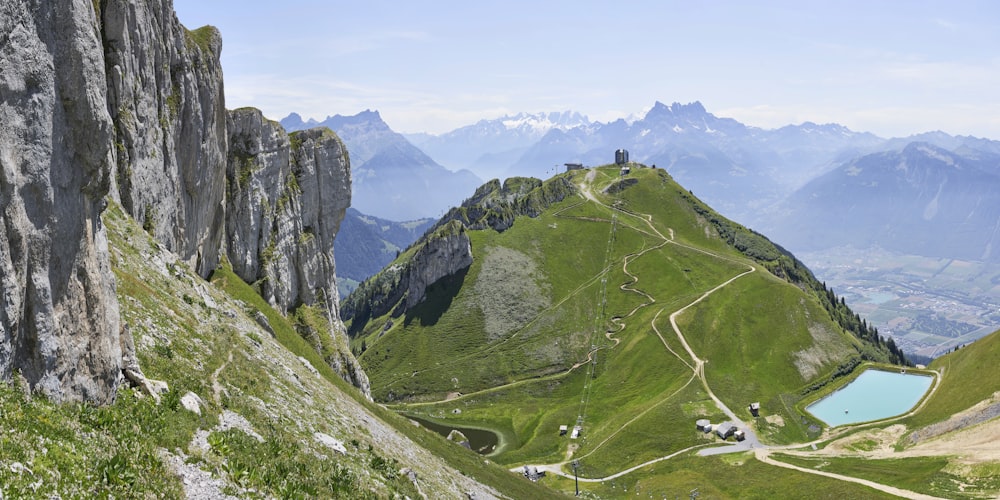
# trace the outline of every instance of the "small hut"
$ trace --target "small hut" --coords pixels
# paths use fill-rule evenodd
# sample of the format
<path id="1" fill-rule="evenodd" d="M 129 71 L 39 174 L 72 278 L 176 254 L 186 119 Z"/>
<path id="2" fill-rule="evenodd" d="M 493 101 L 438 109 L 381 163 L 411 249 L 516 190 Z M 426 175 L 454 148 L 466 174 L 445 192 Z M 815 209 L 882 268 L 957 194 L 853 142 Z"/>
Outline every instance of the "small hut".
<path id="1" fill-rule="evenodd" d="M 700 419 L 696 421 L 696 428 L 697 430 L 705 432 L 705 427 L 708 426 L 710 427 L 711 425 L 710 421 L 707 419 Z"/>
<path id="2" fill-rule="evenodd" d="M 562 436 L 568 433 L 568 426 L 566 425 L 560 425 L 559 428 L 559 435 Z"/>
<path id="3" fill-rule="evenodd" d="M 760 404 L 759 402 L 754 402 L 749 405 L 749 409 L 753 417 L 757 417 L 759 416 Z"/>
<path id="4" fill-rule="evenodd" d="M 736 426 L 729 422 L 725 422 L 716 427 L 715 431 L 718 436 L 724 440 L 731 436 L 738 430 Z"/>

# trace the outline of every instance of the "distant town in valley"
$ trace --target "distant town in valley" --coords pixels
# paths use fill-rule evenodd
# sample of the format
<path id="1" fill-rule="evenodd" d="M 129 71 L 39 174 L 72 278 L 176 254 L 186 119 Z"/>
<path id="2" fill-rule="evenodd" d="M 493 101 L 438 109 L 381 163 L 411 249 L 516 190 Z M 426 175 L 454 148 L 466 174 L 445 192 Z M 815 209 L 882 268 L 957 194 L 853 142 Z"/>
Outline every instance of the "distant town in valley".
<path id="1" fill-rule="evenodd" d="M 813 271 L 849 303 L 853 309 L 875 326 L 882 335 L 892 336 L 903 350 L 918 357 L 936 357 L 987 335 L 1000 328 L 1000 304 L 996 299 L 1000 281 L 1000 266 L 987 263 L 897 255 L 891 252 L 867 249 L 863 251 L 844 247 L 829 251 L 805 253 L 800 256 Z"/>

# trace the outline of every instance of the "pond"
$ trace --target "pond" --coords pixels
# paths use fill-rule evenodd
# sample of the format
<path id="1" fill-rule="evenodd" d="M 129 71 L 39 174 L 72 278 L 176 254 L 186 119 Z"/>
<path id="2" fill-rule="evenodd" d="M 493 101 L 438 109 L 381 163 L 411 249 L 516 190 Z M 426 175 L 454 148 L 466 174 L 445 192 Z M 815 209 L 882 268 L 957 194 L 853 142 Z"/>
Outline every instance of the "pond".
<path id="1" fill-rule="evenodd" d="M 883 419 L 906 413 L 917 404 L 930 387 L 933 380 L 931 376 L 870 369 L 865 371 L 849 384 L 808 407 L 806 410 L 830 426 L 836 426 Z"/>
<path id="2" fill-rule="evenodd" d="M 468 443 L 470 448 L 480 454 L 487 455 L 491 453 L 495 450 L 498 443 L 498 438 L 497 434 L 491 431 L 484 429 L 461 427 L 433 422 L 409 415 L 407 417 L 417 422 L 422 426 L 446 437 L 453 431 L 457 430 L 463 434 L 469 441 Z"/>

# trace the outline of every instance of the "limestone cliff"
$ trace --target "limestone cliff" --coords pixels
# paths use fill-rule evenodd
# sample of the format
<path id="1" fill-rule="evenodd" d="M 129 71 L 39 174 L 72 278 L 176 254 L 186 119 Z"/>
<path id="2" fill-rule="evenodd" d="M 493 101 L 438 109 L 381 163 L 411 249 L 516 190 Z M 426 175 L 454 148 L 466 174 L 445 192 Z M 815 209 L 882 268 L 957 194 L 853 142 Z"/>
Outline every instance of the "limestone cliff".
<path id="1" fill-rule="evenodd" d="M 115 197 L 119 198 L 122 206 L 167 248 L 180 256 L 204 277 L 217 266 L 223 230 L 227 137 L 222 71 L 220 63 L 221 37 L 215 28 L 209 26 L 190 32 L 178 22 L 170 0 L 150 0 L 139 4 L 125 0 L 104 0 L 100 5 L 107 84 L 107 106 L 114 123 L 114 138 L 117 160 Z"/>
<path id="2" fill-rule="evenodd" d="M 19 373 L 31 387 L 58 401 L 83 400 L 104 403 L 113 400 L 122 372 L 119 314 L 109 262 L 106 232 L 100 218 L 111 178 L 113 124 L 108 112 L 102 46 L 92 1 L 9 0 L 0 9 L 0 137 L 0 351 L 0 375 L 7 380 Z"/>
<path id="3" fill-rule="evenodd" d="M 229 149 L 226 178 L 227 182 L 226 250 L 235 272 L 246 282 L 256 284 L 262 296 L 281 312 L 287 313 L 302 305 L 317 306 L 327 315 L 333 335 L 316 347 L 325 347 L 327 361 L 347 380 L 368 394 L 368 380 L 350 352 L 338 314 L 339 301 L 336 283 L 333 242 L 351 198 L 351 175 L 348 154 L 339 138 L 327 128 L 305 130 L 288 135 L 278 123 L 265 119 L 259 110 L 246 108 L 230 112 L 228 117 Z"/>
<path id="4" fill-rule="evenodd" d="M 381 272 L 365 281 L 345 300 L 340 311 L 342 320 L 350 322 L 349 335 L 357 335 L 369 320 L 392 312 L 392 317 L 397 317 L 419 304 L 424 298 L 428 287 L 437 281 L 469 267 L 474 259 L 467 230 L 480 230 L 489 228 L 500 233 L 511 227 L 519 216 L 536 217 L 551 205 L 577 193 L 576 187 L 565 177 L 556 177 L 544 182 L 535 178 L 513 177 L 501 184 L 499 180 L 492 180 L 478 188 L 472 196 L 446 214 L 414 245 Z"/>
<path id="5" fill-rule="evenodd" d="M 424 300 L 428 287 L 441 279 L 459 272 L 469 267 L 473 261 L 471 241 L 462 222 L 453 220 L 443 224 L 423 237 L 395 262 L 378 274 L 362 283 L 347 299 L 340 309 L 342 319 L 353 321 L 352 326 L 364 324 L 368 319 L 378 317 L 392 311 L 393 317 L 398 317 Z"/>
<path id="6" fill-rule="evenodd" d="M 347 379 L 367 392 L 367 379 L 349 351 L 339 318 L 332 243 L 350 200 L 350 169 L 343 143 L 328 131 L 306 131 L 290 137 L 255 111 L 226 112 L 220 63 L 221 37 L 212 26 L 189 32 L 178 22 L 170 0 L 129 1 L 125 0 L 12 0 L 0 9 L 0 198 L 0 376 L 9 379 L 19 372 L 30 386 L 55 398 L 110 403 L 124 371 L 133 378 L 139 374 L 128 329 L 120 324 L 101 213 L 110 195 L 160 243 L 205 277 L 217 267 L 225 247 L 243 279 L 261 284 L 260 292 L 284 313 L 304 303 L 322 309 L 334 337 L 324 344 L 328 361 Z M 230 133 L 239 143 L 230 150 Z"/>
<path id="7" fill-rule="evenodd" d="M 464 226 L 459 221 L 452 221 L 439 229 L 431 239 L 417 249 L 409 265 L 409 275 L 406 308 L 411 309 L 423 300 L 427 288 L 440 279 L 453 274 L 470 266 L 473 261 L 471 242 Z"/>

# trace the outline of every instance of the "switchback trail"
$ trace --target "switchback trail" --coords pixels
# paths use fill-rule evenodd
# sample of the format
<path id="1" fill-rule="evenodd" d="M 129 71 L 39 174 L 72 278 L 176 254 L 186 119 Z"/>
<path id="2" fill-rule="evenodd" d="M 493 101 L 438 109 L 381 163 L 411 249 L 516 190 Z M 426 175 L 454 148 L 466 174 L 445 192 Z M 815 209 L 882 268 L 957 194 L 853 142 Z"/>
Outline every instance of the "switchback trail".
<path id="1" fill-rule="evenodd" d="M 612 480 L 653 464 L 673 458 L 698 448 L 700 455 L 752 451 L 757 459 L 763 463 L 859 484 L 902 497 L 920 499 L 937 499 L 935 497 L 859 478 L 804 468 L 770 458 L 771 451 L 783 450 L 810 445 L 811 443 L 772 447 L 761 444 L 751 427 L 747 426 L 732 410 L 715 395 L 705 376 L 704 366 L 707 361 L 698 357 L 691 347 L 677 323 L 678 316 L 740 278 L 757 271 L 756 266 L 676 242 L 671 228 L 670 239 L 664 238 L 665 242 L 695 250 L 717 258 L 748 265 L 748 269 L 707 291 L 691 302 L 670 314 L 669 318 L 671 326 L 694 365 L 689 364 L 671 348 L 656 326 L 656 320 L 663 311 L 658 312 L 652 321 L 653 329 L 669 352 L 679 359 L 692 370 L 693 375 L 688 384 L 696 377 L 701 380 L 704 388 L 717 407 L 746 432 L 746 441 L 734 445 L 724 446 L 700 445 L 689 447 L 600 478 L 577 478 L 582 482 L 594 483 Z M 576 477 L 562 469 L 571 461 L 567 460 L 562 462 L 535 466 L 539 469 L 567 478 Z M 625 423 L 592 450 L 579 458 L 588 456 L 609 441 L 615 435 L 642 415 L 640 415 Z M 643 220 L 651 230 L 662 237 L 652 224 L 652 220 L 622 211 Z M 589 200 L 600 203 L 585 186 L 581 184 L 581 191 Z M 902 418 L 912 414 L 925 404 L 929 396 L 925 396 L 920 405 L 906 415 L 896 418 Z M 936 389 L 940 378 L 938 374 L 931 395 Z M 521 467 L 510 469 L 515 472 L 520 471 Z"/>
<path id="2" fill-rule="evenodd" d="M 651 322 L 652 328 L 669 352 L 692 370 L 692 377 L 682 387 L 624 423 L 587 453 L 577 458 L 585 458 L 598 450 L 624 429 L 650 411 L 669 400 L 689 385 L 696 378 L 700 379 L 704 388 L 717 407 L 722 411 L 738 426 L 746 430 L 747 440 L 734 447 L 720 447 L 726 452 L 748 449 L 761 446 L 755 434 L 712 391 L 704 374 L 705 361 L 699 358 L 687 342 L 676 321 L 677 316 L 701 302 L 717 291 L 729 285 L 738 279 L 757 271 L 756 267 L 745 262 L 720 255 L 675 241 L 673 229 L 669 229 L 670 237 L 664 236 L 653 223 L 652 215 L 627 211 L 617 206 L 610 206 L 601 202 L 590 189 L 589 182 L 593 181 L 593 175 L 588 175 L 587 182 L 578 185 L 580 191 L 586 199 L 630 217 L 637 219 L 647 226 L 650 232 L 645 234 L 656 235 L 662 242 L 642 252 L 658 249 L 668 244 L 672 244 L 702 253 L 715 258 L 746 265 L 748 269 L 703 293 L 691 302 L 671 314 L 669 318 L 672 327 L 694 364 L 688 363 L 685 359 L 672 349 L 657 327 L 656 322 L 663 310 L 659 311 Z M 619 477 L 651 464 L 666 460 L 693 449 L 706 448 L 710 444 L 694 446 L 629 468 L 604 478 L 581 479 L 582 481 L 599 482 Z M 642 304 L 631 312 L 628 316 L 634 314 L 638 309 L 655 303 L 656 299 L 649 294 L 631 288 L 640 278 L 627 271 L 628 257 L 625 258 L 625 273 L 632 280 L 620 286 L 621 289 L 640 293 L 648 299 L 648 303 Z M 534 466 L 567 477 L 572 477 L 562 471 L 562 467 L 571 462 L 567 460 L 559 463 L 538 465 Z"/>

